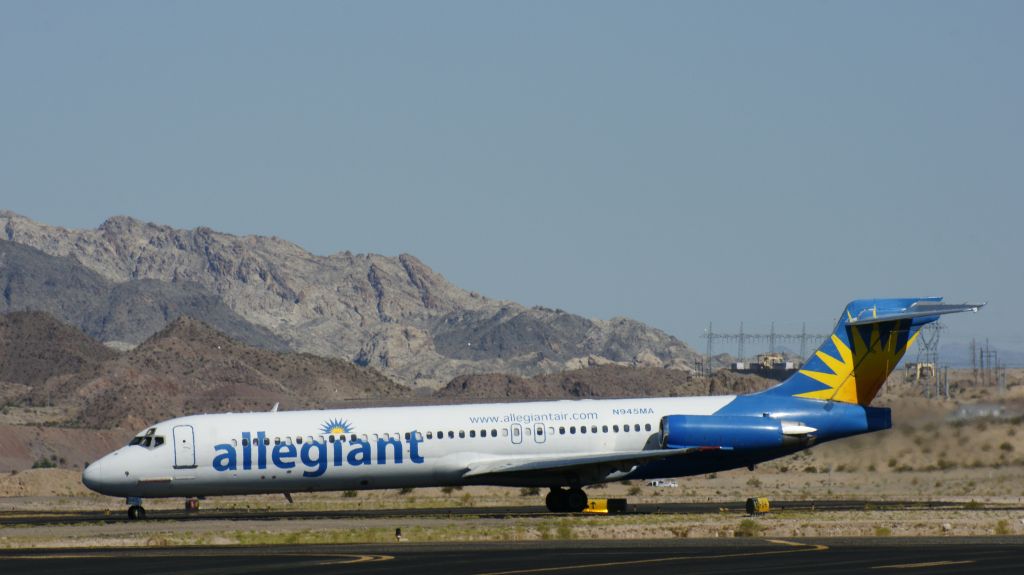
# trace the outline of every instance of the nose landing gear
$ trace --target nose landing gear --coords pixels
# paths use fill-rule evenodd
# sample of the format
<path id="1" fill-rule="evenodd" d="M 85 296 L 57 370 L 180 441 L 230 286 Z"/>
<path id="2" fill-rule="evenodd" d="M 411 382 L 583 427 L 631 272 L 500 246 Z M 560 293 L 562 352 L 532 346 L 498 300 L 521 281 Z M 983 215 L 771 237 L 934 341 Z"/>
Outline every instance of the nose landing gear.
<path id="1" fill-rule="evenodd" d="M 128 508 L 128 520 L 144 520 L 146 516 L 144 508 L 140 505 L 133 505 Z"/>
<path id="2" fill-rule="evenodd" d="M 546 505 L 549 511 L 556 512 L 582 512 L 587 506 L 588 498 L 585 492 L 579 487 L 574 487 L 566 490 L 559 487 L 552 487 L 545 500 Z"/>
<path id="3" fill-rule="evenodd" d="M 142 499 L 138 497 L 126 497 L 126 502 L 129 506 L 127 514 L 129 520 L 144 520 L 146 516 L 145 510 L 142 506 Z"/>

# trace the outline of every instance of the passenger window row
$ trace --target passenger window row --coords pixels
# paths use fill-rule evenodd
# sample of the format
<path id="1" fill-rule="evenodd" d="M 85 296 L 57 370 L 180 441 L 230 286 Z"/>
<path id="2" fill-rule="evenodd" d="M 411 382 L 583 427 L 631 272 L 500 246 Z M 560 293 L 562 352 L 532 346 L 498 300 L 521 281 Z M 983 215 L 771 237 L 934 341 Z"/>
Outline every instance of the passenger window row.
<path id="1" fill-rule="evenodd" d="M 587 426 L 579 426 L 578 431 L 576 426 L 571 426 L 567 429 L 563 426 L 558 427 L 558 434 L 563 435 L 567 433 L 576 435 L 577 431 L 581 434 L 609 433 L 610 432 L 614 433 L 641 432 L 641 429 L 648 432 L 652 431 L 652 425 L 648 423 L 641 428 L 641 424 L 631 424 L 625 424 L 620 427 L 617 423 L 611 426 L 605 425 L 600 427 L 593 425 L 588 428 Z M 549 428 L 550 433 L 554 434 L 554 428 Z"/>
<path id="2" fill-rule="evenodd" d="M 264 445 L 293 444 L 300 445 L 304 442 L 334 443 L 338 441 L 344 442 L 347 438 L 348 442 L 398 439 L 402 436 L 408 442 L 414 433 L 418 441 L 424 440 L 424 435 L 418 432 L 371 434 L 328 435 L 310 436 L 263 437 Z M 556 432 L 560 435 L 611 433 L 622 433 L 652 431 L 652 425 L 648 423 L 642 426 L 638 424 L 591 426 L 559 426 Z M 425 440 L 444 439 L 486 438 L 509 437 L 509 428 L 495 429 L 454 430 L 426 431 Z M 535 432 L 538 437 L 545 433 L 545 427 L 539 426 L 535 429 L 527 426 L 522 428 L 522 432 L 528 436 Z M 552 435 L 556 433 L 555 427 L 546 427 L 546 433 Z M 244 447 L 250 445 L 250 439 L 243 438 L 240 444 Z M 254 446 L 260 441 L 257 437 L 251 440 Z M 518 435 L 519 428 L 513 428 L 513 434 Z M 232 444 L 237 446 L 239 441 L 232 438 Z M 158 438 L 161 444 L 164 438 Z M 143 438 L 137 436 L 136 441 Z M 132 445 L 136 444 L 134 439 Z"/>

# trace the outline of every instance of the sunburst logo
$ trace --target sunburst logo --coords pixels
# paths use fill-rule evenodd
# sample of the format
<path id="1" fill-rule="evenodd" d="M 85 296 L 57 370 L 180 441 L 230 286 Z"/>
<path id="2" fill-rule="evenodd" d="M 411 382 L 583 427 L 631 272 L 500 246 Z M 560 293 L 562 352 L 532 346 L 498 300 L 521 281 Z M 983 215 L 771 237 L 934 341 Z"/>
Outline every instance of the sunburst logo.
<path id="1" fill-rule="evenodd" d="M 887 322 L 859 328 L 847 328 L 852 345 L 848 344 L 835 333 L 830 337 L 838 356 L 833 356 L 820 349 L 815 354 L 827 369 L 802 369 L 799 373 L 827 386 L 823 389 L 796 394 L 802 397 L 868 405 L 897 364 L 916 339 L 918 332 L 910 335 L 908 323 Z"/>
<path id="2" fill-rule="evenodd" d="M 321 427 L 321 431 L 326 434 L 337 435 L 345 433 L 352 433 L 354 430 L 354 426 L 349 422 L 340 418 L 334 418 L 326 421 Z"/>

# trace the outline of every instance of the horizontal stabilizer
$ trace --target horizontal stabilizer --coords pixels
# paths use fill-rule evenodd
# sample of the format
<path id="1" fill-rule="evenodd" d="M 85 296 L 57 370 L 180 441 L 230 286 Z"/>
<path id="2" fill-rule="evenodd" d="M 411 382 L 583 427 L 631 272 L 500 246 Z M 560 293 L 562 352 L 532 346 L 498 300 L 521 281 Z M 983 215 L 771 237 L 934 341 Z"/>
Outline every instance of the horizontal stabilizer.
<path id="1" fill-rule="evenodd" d="M 867 325 L 900 320 L 928 317 L 935 317 L 941 315 L 969 311 L 976 312 L 986 304 L 982 303 L 945 304 L 933 301 L 922 300 L 910 305 L 905 311 L 889 312 L 878 312 L 874 309 L 865 309 L 856 317 L 847 319 L 847 325 Z"/>
<path id="2" fill-rule="evenodd" d="M 469 464 L 463 477 L 473 477 L 485 475 L 537 472 L 565 471 L 582 467 L 595 466 L 604 466 L 624 470 L 628 470 L 640 464 L 672 456 L 685 455 L 702 449 L 694 447 L 648 450 L 628 452 L 602 453 L 579 456 L 565 455 L 537 457 L 522 457 L 499 459 L 491 459 Z"/>

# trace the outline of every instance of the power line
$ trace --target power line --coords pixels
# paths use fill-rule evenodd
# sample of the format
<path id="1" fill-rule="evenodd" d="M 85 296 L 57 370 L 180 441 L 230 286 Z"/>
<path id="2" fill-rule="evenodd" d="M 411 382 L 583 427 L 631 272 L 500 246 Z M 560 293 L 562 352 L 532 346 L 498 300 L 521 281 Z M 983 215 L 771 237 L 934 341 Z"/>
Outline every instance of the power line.
<path id="1" fill-rule="evenodd" d="M 713 325 L 710 321 L 707 328 L 702 336 L 706 341 L 706 355 L 709 360 L 713 355 L 715 343 L 735 343 L 737 347 L 737 357 L 741 360 L 745 359 L 746 343 L 767 343 L 769 353 L 775 353 L 777 345 L 781 342 L 794 343 L 800 342 L 800 352 L 802 359 L 807 357 L 808 342 L 814 343 L 828 338 L 831 334 L 808 334 L 806 328 L 806 323 L 802 324 L 802 330 L 798 333 L 782 333 L 776 332 L 774 322 L 771 323 L 771 327 L 769 333 L 746 333 L 742 321 L 738 333 L 716 333 L 713 329 Z"/>

